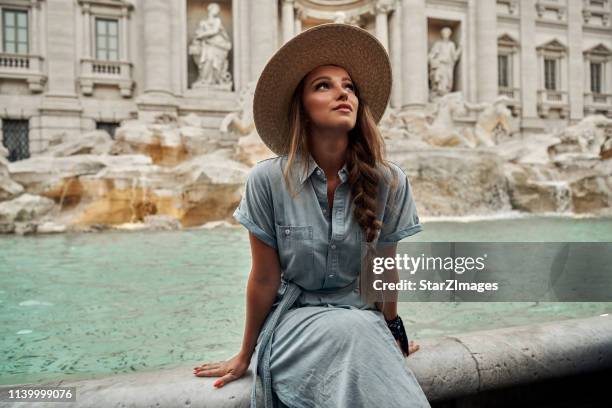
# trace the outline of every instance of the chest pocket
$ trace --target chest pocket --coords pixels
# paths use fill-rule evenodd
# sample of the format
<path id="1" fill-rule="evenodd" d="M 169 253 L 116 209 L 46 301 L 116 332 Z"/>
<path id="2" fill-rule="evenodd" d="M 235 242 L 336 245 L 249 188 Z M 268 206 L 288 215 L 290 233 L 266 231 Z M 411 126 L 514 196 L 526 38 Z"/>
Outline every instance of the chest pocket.
<path id="1" fill-rule="evenodd" d="M 310 272 L 313 268 L 314 262 L 313 226 L 298 226 L 276 225 L 277 233 L 277 240 L 280 264 L 286 278 L 290 280 L 301 274 Z"/>

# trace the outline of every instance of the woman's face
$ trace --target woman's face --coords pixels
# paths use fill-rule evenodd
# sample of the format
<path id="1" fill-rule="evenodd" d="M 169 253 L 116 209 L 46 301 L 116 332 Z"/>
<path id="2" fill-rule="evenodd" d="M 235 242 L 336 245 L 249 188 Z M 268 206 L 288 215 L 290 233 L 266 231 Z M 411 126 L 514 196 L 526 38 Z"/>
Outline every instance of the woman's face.
<path id="1" fill-rule="evenodd" d="M 346 70 L 340 67 L 332 65 L 325 65 L 316 68 L 306 75 L 304 86 L 304 90 L 302 98 L 303 104 L 309 119 L 311 128 L 326 130 L 333 129 L 347 132 L 355 127 L 359 102 L 355 92 L 355 87 Z"/>

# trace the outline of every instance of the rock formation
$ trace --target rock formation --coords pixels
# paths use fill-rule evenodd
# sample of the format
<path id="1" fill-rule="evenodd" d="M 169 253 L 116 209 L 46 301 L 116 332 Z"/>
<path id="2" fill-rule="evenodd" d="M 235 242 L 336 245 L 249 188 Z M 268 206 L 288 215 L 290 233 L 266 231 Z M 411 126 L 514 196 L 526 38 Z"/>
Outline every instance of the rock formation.
<path id="1" fill-rule="evenodd" d="M 94 131 L 69 139 L 59 133 L 45 152 L 22 161 L 7 163 L 5 149 L 0 148 L 0 232 L 21 234 L 125 228 L 169 229 L 232 221 L 231 214 L 239 203 L 250 167 L 260 160 L 273 156 L 257 136 L 251 117 L 252 86 L 243 91 L 239 110 L 226 116 L 218 130 L 203 127 L 202 119 L 194 114 L 178 118 L 166 115 L 149 124 L 134 120 L 126 121 L 117 129 L 114 141 L 106 132 Z M 515 210 L 535 213 L 548 212 L 583 213 L 609 215 L 612 207 L 612 120 L 601 116 L 587 117 L 579 123 L 556 134 L 524 135 L 513 131 L 503 100 L 488 104 L 468 104 L 458 92 L 445 95 L 426 112 L 405 112 L 389 109 L 380 123 L 389 159 L 400 165 L 409 176 L 420 215 L 451 216 L 490 214 Z"/>

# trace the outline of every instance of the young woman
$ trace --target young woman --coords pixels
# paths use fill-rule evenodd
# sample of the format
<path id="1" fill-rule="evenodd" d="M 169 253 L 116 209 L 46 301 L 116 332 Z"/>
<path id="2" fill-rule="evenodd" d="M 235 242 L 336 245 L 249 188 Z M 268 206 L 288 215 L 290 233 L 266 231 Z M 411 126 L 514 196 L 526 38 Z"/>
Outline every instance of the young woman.
<path id="1" fill-rule="evenodd" d="M 413 342 L 409 344 L 394 301 L 368 303 L 360 286 L 362 275 L 362 242 L 370 249 L 378 244 L 387 243 L 384 253 L 394 257 L 397 241 L 422 230 L 408 180 L 400 167 L 384 159 L 384 142 L 376 126 L 387 105 L 391 87 L 390 61 L 382 45 L 365 30 L 345 24 L 323 24 L 301 33 L 282 47 L 267 64 L 257 84 L 254 102 L 255 125 L 264 143 L 280 156 L 259 162 L 249 174 L 245 194 L 233 216 L 248 229 L 252 255 L 252 267 L 247 286 L 247 307 L 245 332 L 241 351 L 228 361 L 204 364 L 194 369 L 194 375 L 220 377 L 214 385 L 219 387 L 242 376 L 250 365 L 261 376 L 265 406 L 317 407 L 430 407 L 412 371 L 405 365 L 404 356 L 419 349 Z M 256 380 L 251 393 L 251 406 L 256 404 Z"/>

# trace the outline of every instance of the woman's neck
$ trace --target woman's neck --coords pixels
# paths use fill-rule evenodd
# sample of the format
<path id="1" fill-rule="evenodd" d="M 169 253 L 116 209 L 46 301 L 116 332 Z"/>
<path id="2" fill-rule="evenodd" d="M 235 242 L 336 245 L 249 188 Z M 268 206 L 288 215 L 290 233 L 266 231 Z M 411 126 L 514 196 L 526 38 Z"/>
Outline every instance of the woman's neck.
<path id="1" fill-rule="evenodd" d="M 310 152 L 313 158 L 319 166 L 325 173 L 328 179 L 335 177 L 346 161 L 346 155 L 348 143 L 348 135 L 346 132 L 341 134 L 328 132 L 318 132 L 312 135 L 310 146 Z"/>

